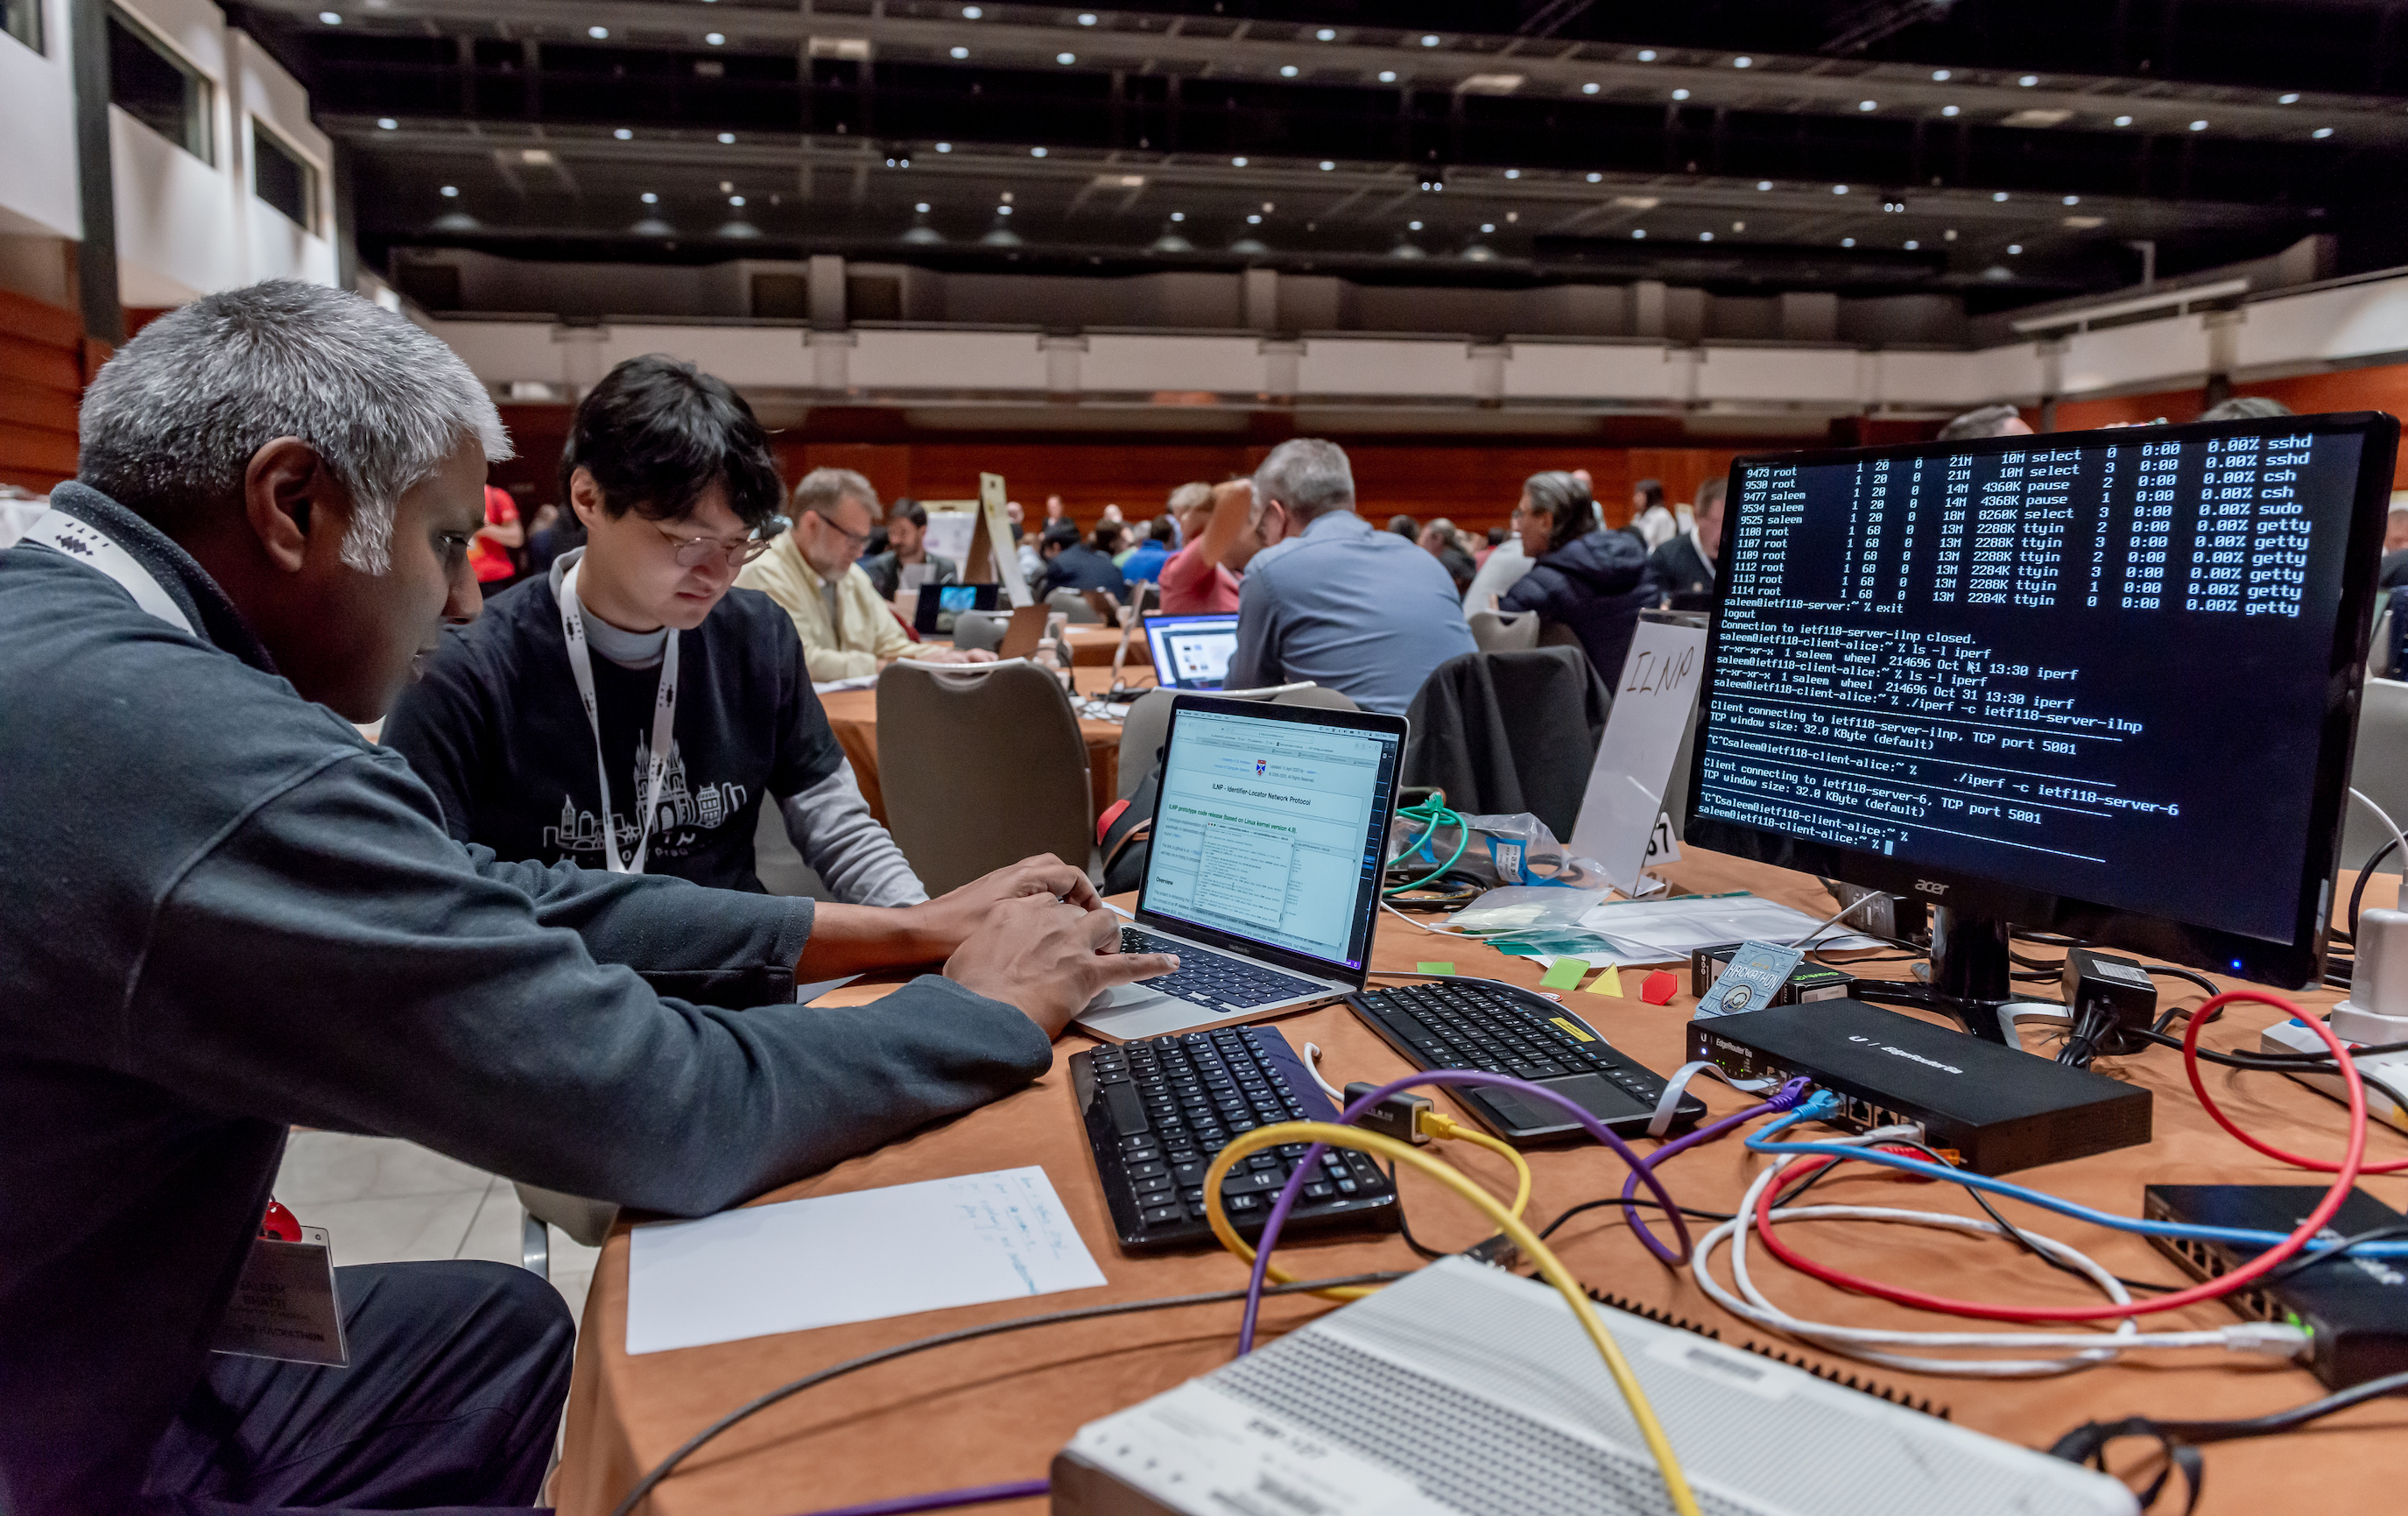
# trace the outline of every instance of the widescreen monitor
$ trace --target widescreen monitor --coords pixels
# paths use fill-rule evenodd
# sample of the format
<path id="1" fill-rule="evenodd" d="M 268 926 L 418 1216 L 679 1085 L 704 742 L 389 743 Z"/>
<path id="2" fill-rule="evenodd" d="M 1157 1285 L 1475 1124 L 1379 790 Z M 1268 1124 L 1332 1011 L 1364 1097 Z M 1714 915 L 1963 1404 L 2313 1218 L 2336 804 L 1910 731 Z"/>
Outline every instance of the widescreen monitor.
<path id="1" fill-rule="evenodd" d="M 2008 998 L 2008 922 L 2284 986 L 2317 982 L 2399 425 L 2389 416 L 2356 412 L 1738 458 L 1732 469 L 1684 835 L 1699 845 L 1886 890 L 1936 906 L 1933 999 L 1983 1003 Z M 1996 1037 L 1995 1017 L 1966 1024 Z"/>

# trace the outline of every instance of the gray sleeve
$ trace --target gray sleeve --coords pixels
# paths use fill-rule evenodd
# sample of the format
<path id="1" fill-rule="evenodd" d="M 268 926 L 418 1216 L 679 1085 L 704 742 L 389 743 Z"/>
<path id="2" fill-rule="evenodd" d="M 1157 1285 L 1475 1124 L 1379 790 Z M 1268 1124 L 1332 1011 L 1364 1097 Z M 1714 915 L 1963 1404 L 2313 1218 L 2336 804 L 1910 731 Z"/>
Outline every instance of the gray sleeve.
<path id="1" fill-rule="evenodd" d="M 925 975 L 870 1007 L 714 1009 L 658 995 L 616 958 L 695 966 L 716 955 L 783 954 L 796 904 L 647 879 L 477 863 L 441 830 L 407 770 L 362 756 L 331 764 L 255 806 L 191 865 L 156 908 L 148 949 L 124 1003 L 118 1047 L 126 1070 L 224 1113 L 402 1136 L 515 1180 L 672 1214 L 706 1214 L 1017 1089 L 1051 1066 L 1049 1039 L 1017 1009 Z"/>
<path id="2" fill-rule="evenodd" d="M 863 905 L 899 906 L 925 902 L 930 895 L 884 827 L 871 815 L 848 761 L 842 761 L 836 772 L 816 784 L 778 801 L 787 834 L 799 853 L 840 901 Z"/>

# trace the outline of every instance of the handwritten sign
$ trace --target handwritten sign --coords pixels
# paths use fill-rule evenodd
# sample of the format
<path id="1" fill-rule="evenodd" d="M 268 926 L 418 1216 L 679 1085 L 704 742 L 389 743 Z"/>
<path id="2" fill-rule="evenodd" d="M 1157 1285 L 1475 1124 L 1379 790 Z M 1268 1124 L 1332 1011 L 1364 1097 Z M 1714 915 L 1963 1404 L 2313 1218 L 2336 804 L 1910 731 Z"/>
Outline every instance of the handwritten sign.
<path id="1" fill-rule="evenodd" d="M 1612 882 L 1626 894 L 1638 893 L 1676 756 L 1699 689 L 1707 634 L 1705 628 L 1642 620 L 1638 625 L 1570 841 L 1575 853 L 1602 862 Z"/>

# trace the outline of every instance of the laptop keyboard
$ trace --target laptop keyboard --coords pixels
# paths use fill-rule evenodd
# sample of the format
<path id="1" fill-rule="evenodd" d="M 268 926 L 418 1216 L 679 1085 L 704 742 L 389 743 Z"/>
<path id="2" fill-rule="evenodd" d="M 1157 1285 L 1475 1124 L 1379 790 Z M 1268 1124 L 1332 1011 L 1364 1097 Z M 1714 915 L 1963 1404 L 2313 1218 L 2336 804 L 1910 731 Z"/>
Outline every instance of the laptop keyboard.
<path id="1" fill-rule="evenodd" d="M 1217 1011 L 1242 1011 L 1304 996 L 1335 992 L 1320 983 L 1254 964 L 1232 956 L 1182 944 L 1137 928 L 1122 928 L 1122 952 L 1179 954 L 1182 966 L 1173 974 L 1144 981 L 1145 988 Z"/>

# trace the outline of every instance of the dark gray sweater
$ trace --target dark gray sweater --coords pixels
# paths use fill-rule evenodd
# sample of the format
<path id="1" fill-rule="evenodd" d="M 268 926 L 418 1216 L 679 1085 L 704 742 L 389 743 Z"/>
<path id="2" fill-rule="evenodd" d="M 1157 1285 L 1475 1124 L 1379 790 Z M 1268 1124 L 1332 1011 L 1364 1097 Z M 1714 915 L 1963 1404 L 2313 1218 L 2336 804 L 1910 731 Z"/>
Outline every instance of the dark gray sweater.
<path id="1" fill-rule="evenodd" d="M 402 1136 L 512 1178 L 677 1215 L 710 1212 L 1020 1087 L 1051 1064 L 1047 1037 L 1018 1010 L 925 975 L 870 1008 L 724 1010 L 663 996 L 638 972 L 778 984 L 810 934 L 811 902 L 705 889 L 679 880 L 502 863 L 447 836 L 434 799 L 401 759 L 296 694 L 198 564 L 164 536 L 97 493 L 68 484 L 52 504 L 100 527 L 147 565 L 207 641 L 154 618 L 94 569 L 37 544 L 0 552 L 0 1513 L 99 1512 L 131 1507 L 152 1446 L 196 1382 L 294 1123 Z"/>

